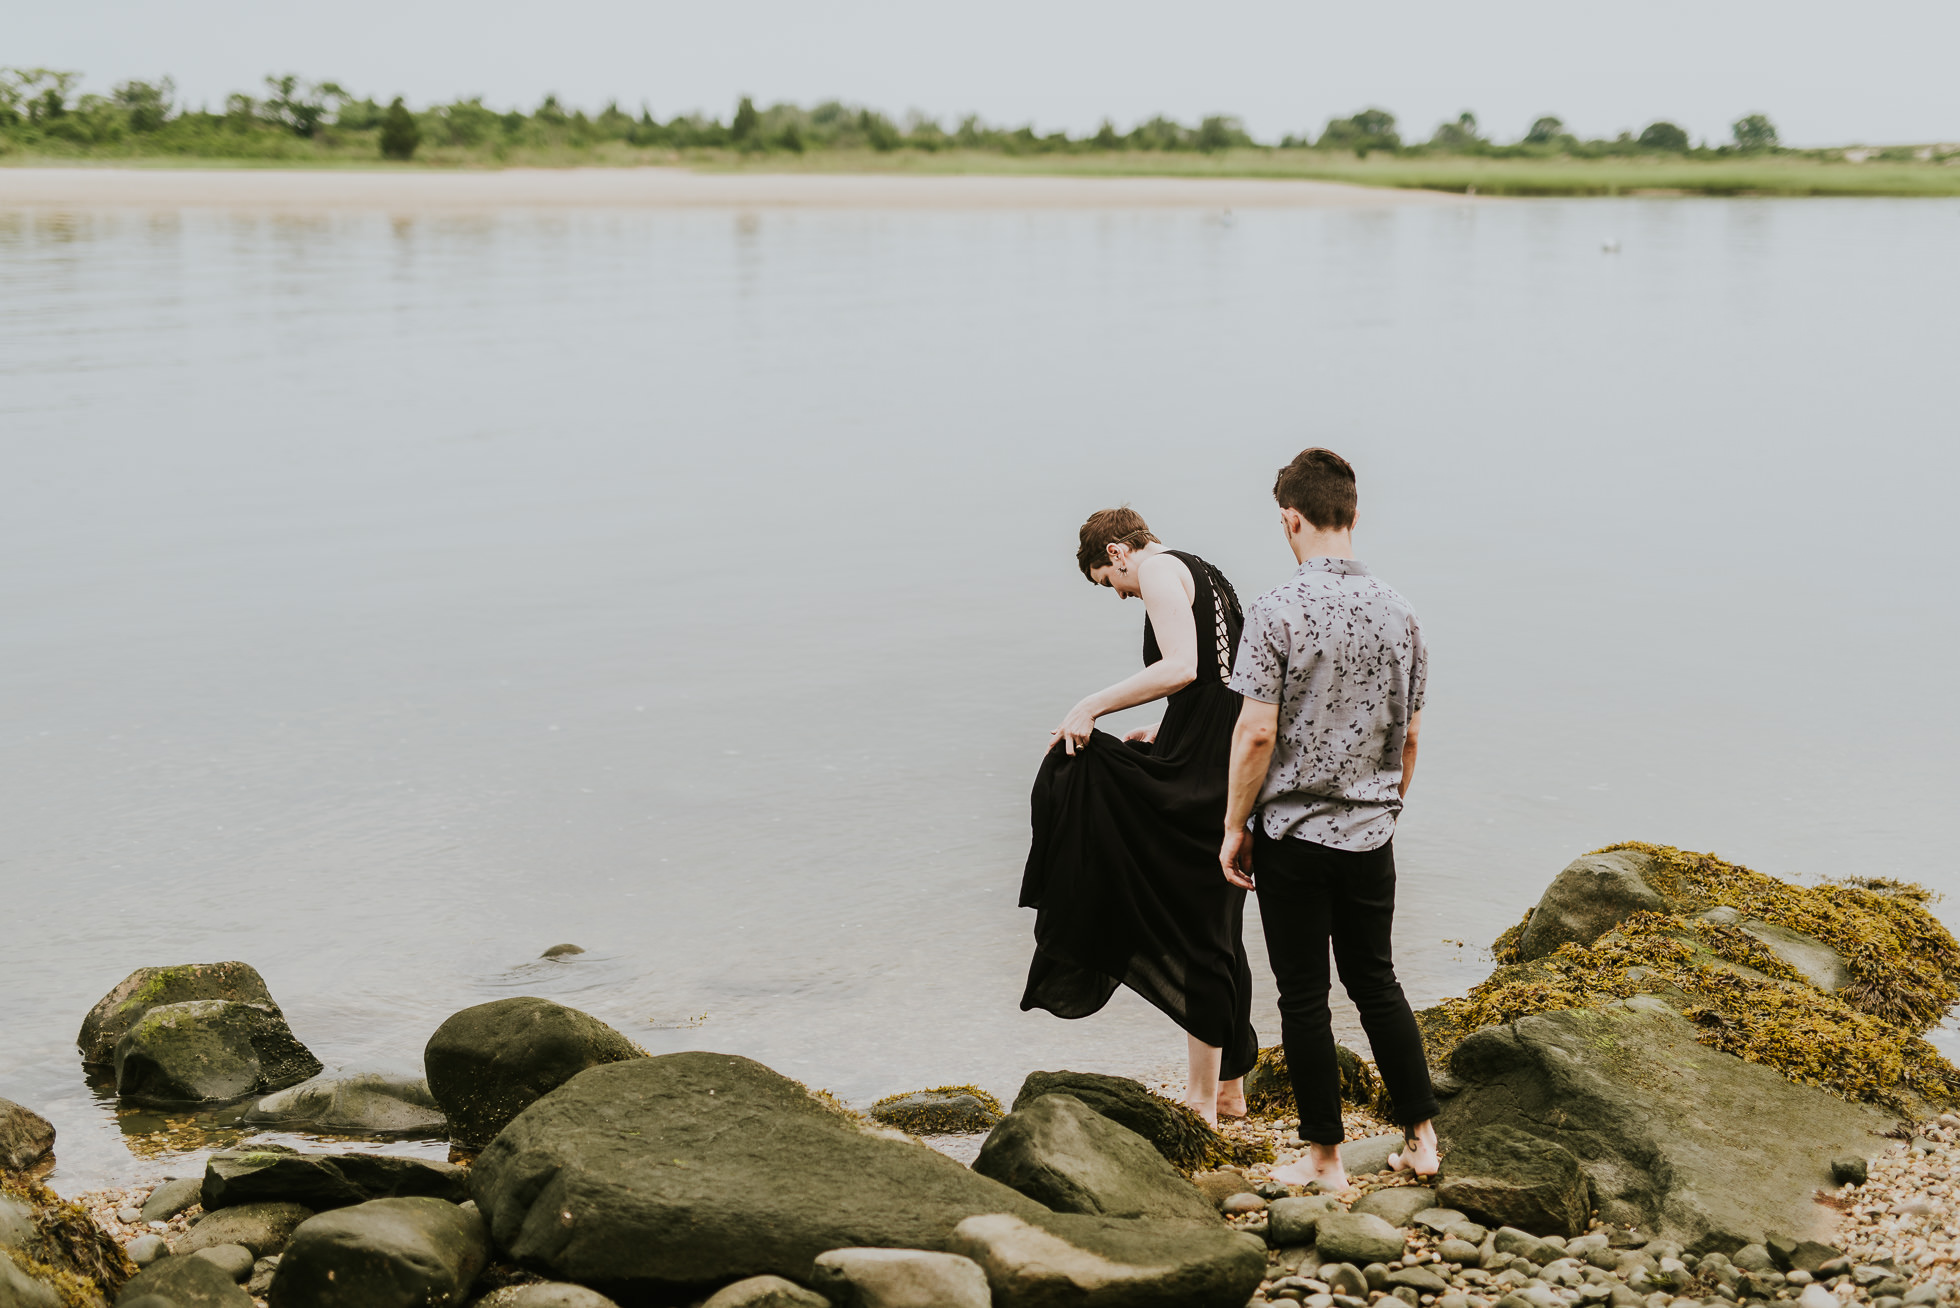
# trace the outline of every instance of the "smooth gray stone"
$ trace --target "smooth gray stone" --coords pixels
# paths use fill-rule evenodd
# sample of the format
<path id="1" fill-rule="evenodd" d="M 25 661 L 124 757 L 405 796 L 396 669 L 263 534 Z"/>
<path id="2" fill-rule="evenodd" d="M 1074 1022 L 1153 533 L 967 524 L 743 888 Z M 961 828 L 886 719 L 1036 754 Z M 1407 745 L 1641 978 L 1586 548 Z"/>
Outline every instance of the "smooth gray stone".
<path id="1" fill-rule="evenodd" d="M 1412 1219 L 1413 1224 L 1436 1234 L 1446 1234 L 1452 1227 L 1467 1221 L 1467 1215 L 1455 1210 L 1437 1207 L 1432 1207 L 1414 1215 Z M 1473 1244 L 1482 1242 L 1473 1239 Z"/>
<path id="2" fill-rule="evenodd" d="M 991 1308 L 991 1295 L 986 1275 L 977 1263 L 962 1255 L 932 1251 L 862 1248 L 831 1250 L 817 1258 L 811 1275 L 814 1287 L 844 1308 Z"/>
<path id="3" fill-rule="evenodd" d="M 1417 1185 L 1376 1190 L 1364 1195 L 1353 1203 L 1351 1211 L 1369 1213 L 1380 1217 L 1396 1228 L 1414 1227 L 1416 1214 L 1436 1208 L 1436 1191 Z"/>
<path id="4" fill-rule="evenodd" d="M 8 1308 L 62 1308 L 62 1298 L 55 1289 L 17 1266 L 11 1258 L 0 1254 L 0 1304 Z"/>
<path id="5" fill-rule="evenodd" d="M 703 1303 L 699 1308 L 833 1308 L 827 1298 L 782 1277 L 767 1275 L 744 1279 L 723 1288 Z"/>
<path id="6" fill-rule="evenodd" d="M 1351 1263 L 1322 1264 L 1319 1279 L 1328 1284 L 1333 1294 L 1366 1300 L 1371 1288 L 1361 1268 Z"/>
<path id="7" fill-rule="evenodd" d="M 1506 1123 L 1492 1122 L 1457 1137 L 1446 1158 L 1436 1194 L 1442 1202 L 1486 1222 L 1527 1230 L 1540 1235 L 1576 1236 L 1585 1230 L 1590 1214 L 1590 1186 L 1577 1156 L 1556 1142 L 1523 1131 Z"/>
<path id="8" fill-rule="evenodd" d="M 1635 850 L 1618 850 L 1583 856 L 1565 867 L 1545 890 L 1517 944 L 1520 956 L 1527 961 L 1550 955 L 1566 943 L 1589 945 L 1639 911 L 1668 912 L 1665 899 L 1649 884 L 1645 875 L 1651 864 L 1651 856 Z"/>
<path id="9" fill-rule="evenodd" d="M 987 1137 L 971 1169 L 1023 1193 L 1051 1210 L 1116 1218 L 1150 1217 L 1199 1222 L 1218 1220 L 1218 1208 L 1177 1171 L 1149 1141 L 1088 1107 L 1073 1096 L 1057 1093 L 1040 1096 L 1009 1114 Z"/>
<path id="10" fill-rule="evenodd" d="M 284 1252 L 297 1227 L 315 1215 L 312 1210 L 300 1205 L 287 1203 L 254 1203 L 206 1214 L 172 1245 L 172 1253 L 182 1256 L 220 1244 L 242 1244 L 260 1258 Z"/>
<path id="11" fill-rule="evenodd" d="M 0 1097 L 0 1176 L 24 1177 L 44 1171 L 52 1163 L 56 1131 L 52 1124 L 38 1114 L 12 1101 Z"/>
<path id="12" fill-rule="evenodd" d="M 645 1052 L 619 1032 L 593 1016 L 537 997 L 513 997 L 463 1009 L 442 1022 L 427 1044 L 423 1057 L 429 1090 L 446 1118 L 451 1139 L 467 1148 L 483 1148 L 528 1106 L 589 1068 L 646 1057 Z"/>
<path id="13" fill-rule="evenodd" d="M 1042 1213 L 1027 1219 L 1003 1213 L 971 1217 L 954 1231 L 953 1248 L 981 1264 L 991 1288 L 993 1308 L 1242 1308 L 1263 1279 L 1266 1263 L 1263 1241 L 1215 1222 L 1202 1224 L 1148 1220 L 1107 1219 L 1076 1214 Z"/>
<path id="14" fill-rule="evenodd" d="M 1371 1175 L 1387 1170 L 1389 1154 L 1400 1152 L 1404 1138 L 1398 1133 L 1370 1137 L 1341 1144 L 1339 1150 L 1344 1169 L 1350 1177 Z"/>
<path id="15" fill-rule="evenodd" d="M 461 1302 L 490 1257 L 489 1241 L 481 1217 L 446 1201 L 426 1196 L 381 1199 L 324 1213 L 308 1220 L 296 1231 L 274 1277 L 267 1300 L 271 1308 L 412 1308 Z"/>
<path id="16" fill-rule="evenodd" d="M 501 1288 L 477 1301 L 473 1308 L 619 1308 L 613 1300 L 588 1288 L 568 1283 L 552 1282 Z M 828 1308 L 827 1302 L 818 1298 L 816 1308 Z"/>
<path id="17" fill-rule="evenodd" d="M 262 1297 L 267 1293 L 276 1273 L 280 1259 L 277 1255 L 258 1259 L 255 1263 L 249 1280 L 246 1285 L 248 1292 L 256 1297 Z"/>
<path id="18" fill-rule="evenodd" d="M 179 1308 L 252 1308 L 252 1299 L 223 1269 L 206 1259 L 195 1257 L 170 1257 L 154 1262 L 125 1284 L 117 1301 L 119 1308 L 127 1308 L 131 1302 L 149 1298 L 158 1298 Z"/>
<path id="19" fill-rule="evenodd" d="M 1449 1262 L 1471 1267 L 1477 1263 L 1479 1255 L 1479 1247 L 1466 1241 L 1446 1238 L 1438 1247 L 1437 1251 L 1442 1258 Z"/>
<path id="20" fill-rule="evenodd" d="M 1779 1231 L 1798 1239 L 1828 1240 L 1835 1214 L 1811 1198 L 1828 1177 L 1830 1160 L 1861 1154 L 1893 1123 L 1887 1113 L 1787 1081 L 1773 1069 L 1711 1049 L 1696 1041 L 1696 1027 L 1656 998 L 1642 996 L 1600 1007 L 1541 1013 L 1472 1033 L 1453 1050 L 1449 1064 L 1467 1087 L 1443 1105 L 1435 1122 L 1445 1144 L 1441 1201 L 1477 1214 L 1452 1196 L 1453 1150 L 1480 1128 L 1524 1121 L 1561 1123 L 1543 1137 L 1577 1157 L 1604 1221 L 1637 1225 L 1692 1249 L 1737 1248 Z M 1760 1148 L 1765 1122 L 1775 1122 L 1776 1148 Z"/>
<path id="21" fill-rule="evenodd" d="M 167 1247 L 162 1237 L 154 1233 L 150 1233 L 134 1237 L 125 1247 L 125 1252 L 133 1263 L 140 1268 L 146 1266 L 167 1252 Z"/>
<path id="22" fill-rule="evenodd" d="M 1327 1213 L 1343 1211 L 1339 1202 L 1330 1196 L 1299 1196 L 1272 1201 L 1268 1209 L 1267 1242 L 1276 1247 L 1313 1244 L 1319 1221 Z"/>
<path id="23" fill-rule="evenodd" d="M 1399 1260 L 1406 1250 L 1406 1241 L 1402 1232 L 1379 1217 L 1350 1211 L 1346 1213 L 1327 1213 L 1320 1218 L 1316 1234 L 1316 1246 L 1323 1260 L 1353 1263 L 1365 1267 L 1368 1263 Z"/>
<path id="24" fill-rule="evenodd" d="M 241 1245 L 230 1244 L 209 1246 L 188 1256 L 204 1259 L 216 1265 L 237 1283 L 242 1283 L 249 1279 L 257 1259 L 251 1250 Z"/>
<path id="25" fill-rule="evenodd" d="M 1447 1280 L 1426 1266 L 1413 1266 L 1391 1271 L 1386 1279 L 1389 1287 L 1404 1286 L 1415 1290 L 1420 1294 L 1443 1294 L 1450 1288 Z"/>
<path id="26" fill-rule="evenodd" d="M 1157 1095 L 1133 1079 L 1094 1073 L 1037 1071 L 1028 1075 L 1013 1103 L 1013 1111 L 1021 1111 L 1042 1095 L 1065 1094 L 1074 1097 L 1092 1110 L 1150 1141 L 1171 1165 L 1187 1173 L 1215 1165 L 1213 1157 L 1224 1141 L 1187 1107 Z"/>
<path id="27" fill-rule="evenodd" d="M 379 1072 L 347 1073 L 333 1071 L 265 1097 L 246 1113 L 246 1122 L 309 1130 L 316 1133 L 367 1136 L 444 1136 L 448 1122 L 430 1092 L 426 1079 Z"/>
<path id="28" fill-rule="evenodd" d="M 143 1222 L 166 1221 L 202 1203 L 202 1178 L 175 1178 L 167 1180 L 157 1187 L 141 1207 L 140 1216 Z"/>

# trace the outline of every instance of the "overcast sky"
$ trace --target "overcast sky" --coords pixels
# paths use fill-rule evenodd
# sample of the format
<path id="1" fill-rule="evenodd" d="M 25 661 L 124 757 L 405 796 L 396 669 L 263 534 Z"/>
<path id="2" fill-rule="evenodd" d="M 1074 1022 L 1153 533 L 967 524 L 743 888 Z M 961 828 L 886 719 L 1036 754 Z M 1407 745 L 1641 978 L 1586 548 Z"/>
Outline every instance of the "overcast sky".
<path id="1" fill-rule="evenodd" d="M 1960 4 L 1953 0 L 1651 0 L 1633 5 L 1574 0 L 1345 0 L 1212 0 L 1174 5 L 1155 0 L 1008 0 L 953 5 L 922 0 L 725 0 L 681 5 L 658 0 L 347 0 L 307 5 L 225 0 L 73 0 L 63 5 L 0 0 L 0 63 L 80 69 L 97 91 L 122 78 L 174 75 L 184 100 L 218 106 L 230 90 L 258 91 L 264 73 L 292 71 L 380 98 L 404 93 L 413 104 L 479 94 L 494 106 L 532 106 L 548 91 L 577 106 L 647 105 L 660 117 L 697 108 L 725 117 L 739 95 L 807 103 L 834 97 L 900 115 L 914 108 L 948 121 L 973 111 L 992 122 L 1085 132 L 1107 115 L 1122 127 L 1160 112 L 1189 122 L 1209 113 L 1237 113 L 1262 140 L 1321 125 L 1331 116 L 1376 104 L 1397 114 L 1406 136 L 1426 136 L 1437 122 L 1471 109 L 1497 139 L 1515 139 L 1537 114 L 1556 113 L 1581 135 L 1611 134 L 1664 116 L 1717 143 L 1740 114 L 1768 112 L 1789 144 L 1960 141 Z"/>

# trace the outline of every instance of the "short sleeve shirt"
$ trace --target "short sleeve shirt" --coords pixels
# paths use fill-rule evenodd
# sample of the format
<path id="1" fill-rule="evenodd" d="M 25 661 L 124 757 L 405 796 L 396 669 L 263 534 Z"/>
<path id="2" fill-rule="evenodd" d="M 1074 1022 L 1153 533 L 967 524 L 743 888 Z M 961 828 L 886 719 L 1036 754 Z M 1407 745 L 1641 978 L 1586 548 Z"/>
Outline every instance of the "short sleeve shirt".
<path id="1" fill-rule="evenodd" d="M 1276 747 L 1258 801 L 1257 818 L 1270 838 L 1295 837 L 1333 848 L 1359 851 L 1379 848 L 1392 837 L 1401 807 L 1402 756 L 1411 716 L 1424 705 L 1427 656 L 1415 615 L 1406 600 L 1353 559 L 1313 558 L 1304 562 L 1291 580 L 1258 598 L 1248 609 L 1230 688 L 1247 697 L 1279 706 Z"/>

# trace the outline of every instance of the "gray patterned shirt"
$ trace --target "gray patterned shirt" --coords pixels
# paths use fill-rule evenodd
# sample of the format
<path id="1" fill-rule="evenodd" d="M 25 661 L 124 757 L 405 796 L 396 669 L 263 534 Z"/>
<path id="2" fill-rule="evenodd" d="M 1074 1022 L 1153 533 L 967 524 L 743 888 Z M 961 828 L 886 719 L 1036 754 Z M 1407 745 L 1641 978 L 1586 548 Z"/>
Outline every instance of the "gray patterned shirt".
<path id="1" fill-rule="evenodd" d="M 1230 688 L 1249 698 L 1279 705 L 1277 743 L 1256 807 L 1267 835 L 1276 839 L 1291 836 L 1333 848 L 1359 851 L 1379 848 L 1392 837 L 1399 810 L 1403 751 L 1410 717 L 1423 706 L 1427 659 L 1419 628 L 1409 603 L 1355 560 L 1317 557 L 1303 562 L 1293 578 L 1249 605 Z"/>

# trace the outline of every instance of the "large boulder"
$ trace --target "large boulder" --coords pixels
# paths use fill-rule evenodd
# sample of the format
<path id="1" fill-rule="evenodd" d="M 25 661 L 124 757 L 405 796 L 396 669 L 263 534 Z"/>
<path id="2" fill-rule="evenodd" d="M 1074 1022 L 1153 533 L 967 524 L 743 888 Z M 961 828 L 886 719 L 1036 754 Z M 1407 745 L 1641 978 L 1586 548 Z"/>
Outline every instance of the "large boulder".
<path id="1" fill-rule="evenodd" d="M 1037 1071 L 1027 1076 L 1011 1107 L 1017 1112 L 1043 1095 L 1064 1094 L 1076 1098 L 1091 1109 L 1148 1140 L 1174 1166 L 1186 1174 L 1234 1163 L 1242 1164 L 1269 1160 L 1270 1154 L 1252 1155 L 1244 1146 L 1216 1132 L 1185 1105 L 1154 1094 L 1138 1082 L 1129 1078 L 1094 1073 Z"/>
<path id="2" fill-rule="evenodd" d="M 246 1246 L 258 1259 L 284 1253 L 298 1227 L 315 1215 L 312 1210 L 302 1205 L 285 1202 L 261 1202 L 235 1206 L 205 1215 L 171 1245 L 171 1253 L 182 1256 L 207 1248 L 231 1244 Z"/>
<path id="3" fill-rule="evenodd" d="M 1027 1215 L 1000 1213 L 971 1217 L 958 1225 L 952 1245 L 981 1266 L 991 1287 L 993 1308 L 1242 1308 L 1261 1282 L 1267 1265 L 1263 1240 L 1221 1225 L 1099 1218 L 1085 1215 L 1046 1213 Z"/>
<path id="4" fill-rule="evenodd" d="M 1591 1209 L 1589 1181 L 1577 1156 L 1555 1141 L 1495 1121 L 1457 1137 L 1445 1158 L 1435 1200 L 1489 1225 L 1518 1228 L 1536 1235 L 1557 1235 L 1570 1239 L 1586 1232 Z"/>
<path id="5" fill-rule="evenodd" d="M 1041 1095 L 1011 1113 L 989 1134 L 972 1166 L 973 1170 L 1013 1188 L 1055 1211 L 1123 1218 L 1150 1217 L 1196 1221 L 1217 1220 L 1217 1206 L 1188 1181 L 1147 1140 L 1064 1093 Z"/>
<path id="6" fill-rule="evenodd" d="M 320 1072 L 322 1064 L 294 1037 L 277 1007 L 226 1000 L 192 1000 L 149 1008 L 118 1040 L 113 1054 L 117 1093 L 133 1103 L 174 1106 L 229 1102 L 296 1084 Z"/>
<path id="7" fill-rule="evenodd" d="M 45 1118 L 10 1100 L 0 1099 L 0 1178 L 11 1179 L 34 1178 L 45 1174 L 53 1165 L 53 1147 L 56 1136 L 55 1128 Z"/>
<path id="8" fill-rule="evenodd" d="M 1033 1201 L 912 1140 L 821 1103 L 799 1084 L 745 1058 L 709 1052 L 684 1052 L 593 1067 L 533 1104 L 508 1125 L 471 1167 L 471 1190 L 501 1250 L 534 1269 L 627 1298 L 704 1289 L 765 1273 L 807 1283 L 816 1257 L 834 1247 L 881 1247 L 949 1250 L 954 1226 L 976 1213 L 1034 1214 L 1046 1211 Z"/>
<path id="9" fill-rule="evenodd" d="M 1547 956 L 1566 943 L 1589 944 L 1639 911 L 1668 912 L 1667 900 L 1647 881 L 1652 856 L 1638 850 L 1614 850 L 1580 857 L 1567 866 L 1546 889 L 1517 942 L 1518 955 L 1526 960 Z"/>
<path id="10" fill-rule="evenodd" d="M 1569 1150 L 1587 1171 L 1600 1217 L 1610 1222 L 1639 1225 L 1694 1252 L 1731 1252 L 1775 1232 L 1827 1241 L 1833 1211 L 1811 1202 L 1815 1190 L 1829 1187 L 1833 1157 L 1870 1156 L 1893 1121 L 1887 1113 L 1787 1081 L 1773 1070 L 1697 1044 L 1693 1024 L 1654 996 L 1640 996 L 1598 1008 L 1540 1013 L 1469 1034 L 1452 1052 L 1450 1070 L 1464 1088 L 1444 1101 L 1436 1122 L 1447 1177 L 1452 1150 L 1486 1125 L 1509 1125 Z"/>
<path id="11" fill-rule="evenodd" d="M 404 1156 L 368 1154 L 302 1154 L 288 1150 L 218 1151 L 208 1158 L 200 1200 L 207 1212 L 248 1203 L 281 1202 L 300 1204 L 319 1212 L 376 1199 L 411 1196 L 436 1197 L 459 1203 L 469 1198 L 465 1169 L 447 1162 Z"/>
<path id="12" fill-rule="evenodd" d="M 377 1200 L 315 1216 L 299 1228 L 279 1264 L 267 1297 L 270 1308 L 430 1308 L 434 1305 L 459 1305 L 467 1298 L 469 1287 L 489 1261 L 490 1249 L 482 1220 L 475 1211 L 435 1198 L 411 1197 Z"/>
<path id="13" fill-rule="evenodd" d="M 1402 1232 L 1382 1218 L 1370 1213 L 1349 1211 L 1345 1213 L 1331 1212 L 1322 1215 L 1316 1225 L 1316 1249 L 1322 1261 L 1329 1263 L 1347 1263 L 1364 1267 L 1371 1263 L 1385 1263 L 1402 1258 L 1406 1250 L 1407 1242 Z"/>
<path id="14" fill-rule="evenodd" d="M 149 1009 L 178 1002 L 213 999 L 249 1003 L 278 1010 L 261 974 L 245 963 L 234 962 L 141 968 L 126 977 L 94 1006 L 84 1021 L 77 1042 L 84 1064 L 94 1071 L 111 1068 L 117 1043 Z"/>
<path id="15" fill-rule="evenodd" d="M 481 1148 L 529 1105 L 590 1067 L 644 1057 L 646 1052 L 610 1026 L 583 1012 L 536 997 L 513 997 L 467 1008 L 446 1019 L 427 1043 L 424 1056 L 428 1088 L 446 1118 L 451 1139 L 467 1148 Z"/>
<path id="16" fill-rule="evenodd" d="M 219 1265 L 204 1258 L 162 1258 L 129 1280 L 117 1302 L 121 1305 L 148 1304 L 154 1300 L 184 1308 L 252 1308 L 253 1300 Z"/>
<path id="17" fill-rule="evenodd" d="M 372 1072 L 325 1074 L 263 1098 L 244 1115 L 247 1123 L 330 1134 L 369 1136 L 441 1136 L 447 1133 L 447 1121 L 430 1091 L 426 1078 Z"/>

